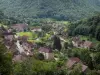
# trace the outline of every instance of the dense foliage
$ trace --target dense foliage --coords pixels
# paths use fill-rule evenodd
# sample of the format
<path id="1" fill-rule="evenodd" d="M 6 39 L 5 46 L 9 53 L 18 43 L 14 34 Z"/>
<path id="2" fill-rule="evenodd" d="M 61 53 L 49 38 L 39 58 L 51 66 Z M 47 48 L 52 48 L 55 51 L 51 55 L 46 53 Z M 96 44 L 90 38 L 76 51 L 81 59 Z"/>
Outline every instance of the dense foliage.
<path id="1" fill-rule="evenodd" d="M 7 51 L 7 49 L 4 44 L 3 45 L 0 41 L 0 74 L 3 75 L 11 75 L 12 71 L 12 54 L 11 53 Z M 1 37 L 0 39 L 1 41 Z"/>
<path id="2" fill-rule="evenodd" d="M 9 25 L 18 23 L 25 22 L 20 20 L 13 18 L 15 17 L 9 17 L 5 15 L 3 11 L 0 11 L 0 23 L 5 25 Z"/>
<path id="3" fill-rule="evenodd" d="M 61 41 L 59 37 L 55 35 L 54 34 L 53 40 L 54 40 L 53 44 L 53 48 L 59 50 L 60 51 L 62 47 L 61 45 Z"/>
<path id="4" fill-rule="evenodd" d="M 80 21 L 78 21 L 74 23 L 72 23 L 69 27 L 69 35 L 82 35 L 94 37 L 98 40 L 100 41 L 100 25 L 99 27 L 100 23 L 100 14 L 97 15 L 92 17 L 88 19 L 84 19 Z"/>
<path id="5" fill-rule="evenodd" d="M 85 17 L 93 15 L 93 13 L 98 12 L 100 11 L 100 1 L 98 0 L 10 0 L 4 1 L 6 0 L 0 0 L 0 9 L 4 11 L 4 15 L 5 14 L 10 17 L 12 16 L 13 17 L 23 19 L 27 18 L 27 21 L 30 17 L 30 19 L 33 18 L 47 18 L 47 17 L 51 18 L 55 18 L 61 20 L 75 20 Z"/>
<path id="6" fill-rule="evenodd" d="M 57 63 L 55 62 L 49 62 L 37 60 L 33 58 L 29 58 L 29 59 L 21 63 L 16 63 L 14 66 L 14 75 L 66 75 L 66 73 L 63 68 L 62 70 L 58 68 L 57 67 Z"/>

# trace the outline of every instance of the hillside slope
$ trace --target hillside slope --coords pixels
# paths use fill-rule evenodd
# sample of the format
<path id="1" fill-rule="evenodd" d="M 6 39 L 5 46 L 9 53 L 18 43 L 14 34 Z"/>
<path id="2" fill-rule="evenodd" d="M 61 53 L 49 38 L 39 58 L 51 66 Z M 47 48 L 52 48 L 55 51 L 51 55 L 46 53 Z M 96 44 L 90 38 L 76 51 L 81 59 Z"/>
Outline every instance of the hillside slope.
<path id="1" fill-rule="evenodd" d="M 62 19 L 69 20 L 73 19 L 74 20 L 90 16 L 94 14 L 95 12 L 99 12 L 100 10 L 100 0 L 0 0 L 0 9 L 4 11 L 5 15 L 10 16 L 11 18 L 11 16 L 19 18 L 19 17 L 22 18 L 46 18 L 50 17 L 48 18 L 53 18 Z"/>
<path id="2" fill-rule="evenodd" d="M 100 41 L 100 14 L 99 14 L 97 15 L 96 15 L 86 19 L 82 19 L 82 20 L 71 23 L 71 25 L 69 25 L 69 27 L 68 31 L 69 35 L 74 36 L 78 35 L 82 35 L 89 36 L 91 38 L 95 38 Z"/>

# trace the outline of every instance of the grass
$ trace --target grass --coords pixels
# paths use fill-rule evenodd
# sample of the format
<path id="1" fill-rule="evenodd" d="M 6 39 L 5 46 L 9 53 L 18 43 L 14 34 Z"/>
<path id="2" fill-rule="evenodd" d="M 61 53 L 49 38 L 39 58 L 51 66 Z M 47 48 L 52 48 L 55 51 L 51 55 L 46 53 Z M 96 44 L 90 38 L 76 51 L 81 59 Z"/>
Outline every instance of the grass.
<path id="1" fill-rule="evenodd" d="M 22 36 L 28 36 L 30 40 L 37 38 L 37 34 L 36 34 L 32 32 L 21 32 L 17 33 L 17 35 Z"/>
<path id="2" fill-rule="evenodd" d="M 34 40 L 30 40 L 29 38 L 28 42 L 34 42 Z"/>
<path id="3" fill-rule="evenodd" d="M 41 38 L 37 40 L 36 40 L 38 37 L 36 36 L 38 35 L 34 33 L 34 35 L 32 32 L 34 38 L 35 36 L 36 39 L 29 39 L 28 41 L 31 42 L 43 42 L 47 40 L 48 40 L 48 39 L 51 35 L 46 33 L 45 35 L 46 36 Z M 32 37 L 30 34 L 29 33 L 29 37 Z M 23 33 L 20 34 L 23 35 Z M 25 32 L 24 31 L 24 33 L 25 33 Z M 41 39 L 42 39 L 42 40 L 41 41 Z"/>
<path id="4" fill-rule="evenodd" d="M 90 38 L 89 36 L 81 36 L 83 35 L 80 36 L 81 40 L 88 40 L 93 42 L 94 43 L 98 43 L 99 41 L 94 38 Z"/>
<path id="5" fill-rule="evenodd" d="M 87 36 L 82 36 L 81 34 L 80 39 L 83 40 L 88 40 L 90 38 Z"/>
<path id="6" fill-rule="evenodd" d="M 62 21 L 60 22 L 66 25 L 69 25 L 70 24 L 69 21 Z"/>
<path id="7" fill-rule="evenodd" d="M 32 40 L 30 39 L 27 41 L 32 42 L 36 42 L 34 43 L 43 42 L 39 39 L 40 40 Z"/>
<path id="8" fill-rule="evenodd" d="M 28 36 L 32 37 L 32 32 L 21 32 L 17 33 L 19 36 Z"/>
<path id="9" fill-rule="evenodd" d="M 8 28 L 6 25 L 0 24 L 0 28 L 2 25 L 4 28 Z"/>

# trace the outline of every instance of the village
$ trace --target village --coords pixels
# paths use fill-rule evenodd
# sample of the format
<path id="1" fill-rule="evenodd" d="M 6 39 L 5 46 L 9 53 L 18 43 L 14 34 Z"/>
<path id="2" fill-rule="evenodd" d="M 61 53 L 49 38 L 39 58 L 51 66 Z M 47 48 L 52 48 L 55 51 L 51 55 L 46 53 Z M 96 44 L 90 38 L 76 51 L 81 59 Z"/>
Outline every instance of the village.
<path id="1" fill-rule="evenodd" d="M 41 26 L 33 27 L 31 27 L 27 24 L 15 24 L 9 27 L 7 27 L 1 26 L 0 29 L 2 32 L 4 40 L 4 43 L 7 49 L 13 54 L 13 58 L 12 59 L 13 63 L 16 62 L 22 62 L 28 58 L 29 57 L 36 57 L 36 54 L 38 54 L 40 60 L 57 61 L 59 61 L 61 56 L 64 58 L 68 58 L 64 61 L 64 65 L 70 70 L 72 70 L 75 66 L 80 65 L 81 65 L 81 72 L 85 74 L 86 74 L 86 73 L 89 69 L 86 63 L 81 60 L 80 58 L 74 56 L 68 57 L 63 55 L 67 55 L 62 52 L 64 51 L 60 51 L 56 49 L 55 50 L 50 46 L 52 43 L 51 39 L 52 41 L 53 36 L 57 35 L 59 36 L 61 41 L 62 47 L 64 50 L 64 42 L 69 41 L 64 38 L 68 38 L 64 36 L 65 37 L 63 37 L 55 32 L 56 31 L 52 31 L 55 33 L 41 33 L 43 30 Z M 93 48 L 94 44 L 93 42 L 86 40 L 81 40 L 79 36 L 74 36 L 76 37 L 72 37 L 70 42 L 72 45 L 72 47 L 71 47 L 68 45 L 67 49 L 69 49 L 73 47 L 74 48 L 85 49 L 89 49 Z M 42 39 L 44 43 L 45 41 L 46 43 L 47 44 L 41 43 L 41 42 Z M 28 33 L 28 35 L 27 36 L 27 32 L 30 32 L 34 34 L 32 35 L 33 34 Z M 39 34 L 39 35 L 36 34 L 40 33 Z M 43 36 L 44 34 L 45 36 L 45 37 Z M 22 33 L 24 34 L 19 34 Z M 31 35 L 31 37 L 29 36 Z M 26 33 L 23 33 L 24 32 Z"/>

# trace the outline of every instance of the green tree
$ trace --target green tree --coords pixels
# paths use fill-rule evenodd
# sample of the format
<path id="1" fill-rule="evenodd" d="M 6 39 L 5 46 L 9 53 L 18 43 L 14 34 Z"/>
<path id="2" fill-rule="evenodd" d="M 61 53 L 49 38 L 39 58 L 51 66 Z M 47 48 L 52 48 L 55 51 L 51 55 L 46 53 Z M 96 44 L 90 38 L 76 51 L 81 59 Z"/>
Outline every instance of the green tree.
<path id="1" fill-rule="evenodd" d="M 75 66 L 72 71 L 71 71 L 69 75 L 81 75 L 82 71 L 82 67 L 81 64 L 79 64 L 75 65 Z"/>
<path id="2" fill-rule="evenodd" d="M 6 49 L 5 45 L 0 42 L 0 73 L 3 75 L 11 75 L 12 73 L 12 54 L 9 52 L 7 52 L 7 47 Z"/>
<path id="3" fill-rule="evenodd" d="M 96 51 L 100 51 L 100 44 L 99 42 L 96 46 Z"/>
<path id="4" fill-rule="evenodd" d="M 17 62 L 13 64 L 13 74 L 15 75 L 19 75 L 20 71 L 21 73 L 22 66 L 21 68 L 22 63 Z"/>
<path id="5" fill-rule="evenodd" d="M 95 53 L 94 59 L 96 64 L 100 64 L 100 59 L 99 61 L 100 53 L 100 52 L 96 52 L 98 53 Z"/>
<path id="6" fill-rule="evenodd" d="M 64 44 L 64 48 L 67 49 L 68 49 L 69 44 L 67 43 L 69 42 L 65 42 Z"/>
<path id="7" fill-rule="evenodd" d="M 34 59 L 33 57 L 32 58 L 30 58 L 27 60 L 21 63 L 21 65 L 18 64 L 18 67 L 15 68 L 14 69 L 19 69 L 19 70 L 14 71 L 17 73 L 14 73 L 15 75 L 66 75 L 66 73 L 64 69 L 61 69 L 57 67 L 57 65 L 56 62 L 46 62 L 46 61 L 40 61 L 40 60 L 36 60 L 36 59 Z M 20 70 L 20 69 L 22 69 Z M 20 68 L 21 67 L 21 68 Z"/>
<path id="8" fill-rule="evenodd" d="M 43 54 L 41 53 L 40 52 L 37 56 L 38 59 L 40 60 L 44 60 L 45 59 Z"/>
<path id="9" fill-rule="evenodd" d="M 92 70 L 90 71 L 85 75 L 100 75 L 99 72 L 98 74 L 96 70 Z"/>
<path id="10" fill-rule="evenodd" d="M 89 50 L 85 49 L 81 49 L 75 48 L 77 49 L 72 49 L 72 56 L 77 57 L 78 57 L 83 61 L 87 63 L 89 68 L 92 69 L 93 69 L 93 64 L 91 56 L 90 58 L 90 54 Z"/>
<path id="11" fill-rule="evenodd" d="M 60 51 L 62 47 L 60 38 L 59 37 L 55 35 L 53 38 L 54 42 L 53 43 L 53 48 L 59 50 Z"/>
<path id="12" fill-rule="evenodd" d="M 98 26 L 96 30 L 96 31 L 95 35 L 96 39 L 100 41 L 100 26 Z"/>

